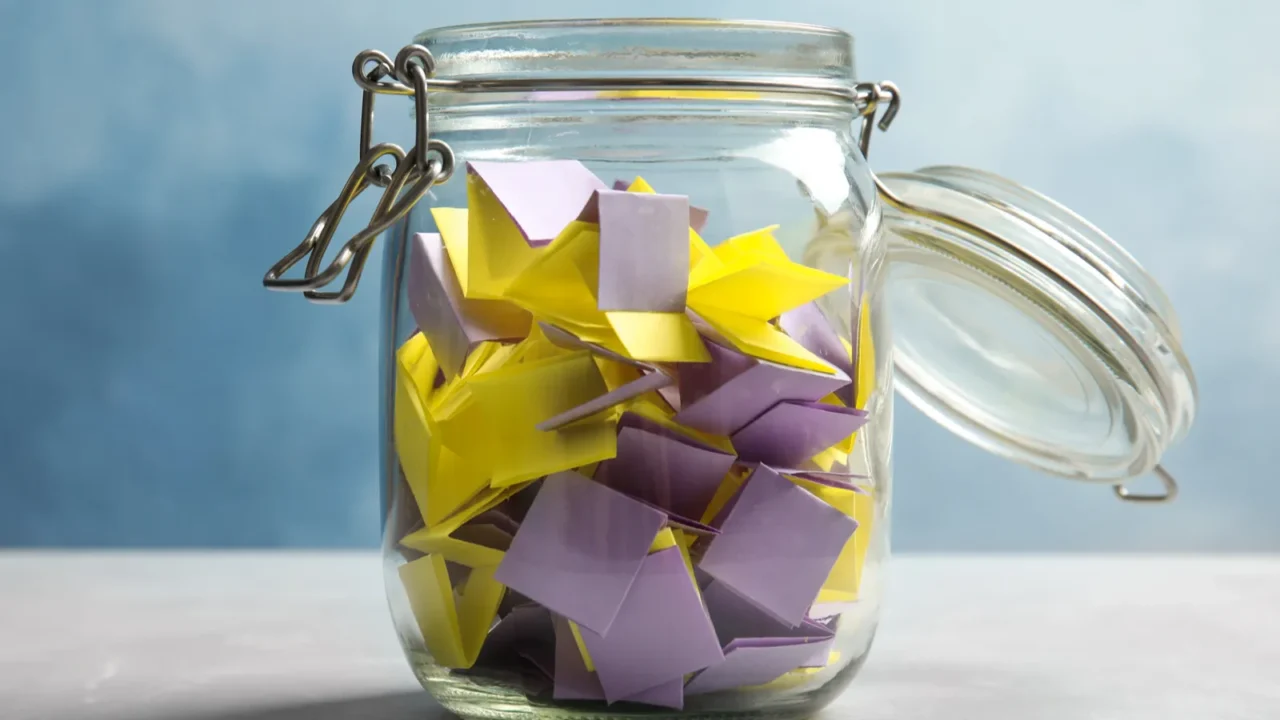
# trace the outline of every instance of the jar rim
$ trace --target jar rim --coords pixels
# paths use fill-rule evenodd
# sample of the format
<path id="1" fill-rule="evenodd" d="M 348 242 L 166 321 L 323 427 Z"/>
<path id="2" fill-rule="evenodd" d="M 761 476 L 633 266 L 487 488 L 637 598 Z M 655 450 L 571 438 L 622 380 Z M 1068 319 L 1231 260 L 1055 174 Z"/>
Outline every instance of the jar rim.
<path id="1" fill-rule="evenodd" d="M 768 30 L 817 35 L 853 40 L 853 35 L 845 30 L 823 25 L 783 21 L 740 19 L 654 17 L 634 17 L 630 18 L 574 18 L 502 21 L 459 24 L 427 29 L 417 35 L 419 39 L 443 40 L 455 35 L 484 34 L 491 33 L 500 34 L 526 30 L 571 29 L 625 27 L 647 28 L 660 27 L 677 27 L 737 30 Z"/>

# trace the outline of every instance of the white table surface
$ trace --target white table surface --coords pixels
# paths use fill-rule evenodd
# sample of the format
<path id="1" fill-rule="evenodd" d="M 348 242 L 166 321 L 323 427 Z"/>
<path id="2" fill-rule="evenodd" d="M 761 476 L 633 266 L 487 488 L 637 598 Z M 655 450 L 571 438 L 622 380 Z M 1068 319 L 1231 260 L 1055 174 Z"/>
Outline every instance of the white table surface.
<path id="1" fill-rule="evenodd" d="M 377 556 L 365 553 L 116 553 L 0 552 L 0 717 L 4 720 L 338 720 L 442 720 L 449 716 L 430 701 L 410 673 L 391 632 Z M 1280 716 L 1280 557 L 1178 557 L 914 556 L 894 559 L 886 615 L 870 660 L 849 692 L 818 720 L 1068 720 L 1277 720 Z"/>

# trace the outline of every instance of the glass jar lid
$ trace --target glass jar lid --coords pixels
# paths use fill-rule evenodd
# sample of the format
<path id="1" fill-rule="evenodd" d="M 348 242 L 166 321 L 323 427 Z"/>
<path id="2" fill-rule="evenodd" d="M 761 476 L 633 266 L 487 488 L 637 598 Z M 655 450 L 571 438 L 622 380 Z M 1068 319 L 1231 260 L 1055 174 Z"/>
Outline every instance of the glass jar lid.
<path id="1" fill-rule="evenodd" d="M 959 167 L 930 167 L 911 173 L 883 174 L 878 179 L 886 231 L 890 234 L 888 276 L 885 293 L 894 328 L 895 379 L 901 395 L 935 421 L 990 452 L 1055 475 L 1113 484 L 1155 470 L 1167 486 L 1166 496 L 1131 496 L 1119 486 L 1117 492 L 1132 499 L 1166 499 L 1176 486 L 1157 464 L 1166 447 L 1184 437 L 1196 412 L 1196 387 L 1191 367 L 1183 351 L 1177 318 L 1164 292 L 1129 254 L 1095 226 L 1047 197 L 996 175 Z"/>

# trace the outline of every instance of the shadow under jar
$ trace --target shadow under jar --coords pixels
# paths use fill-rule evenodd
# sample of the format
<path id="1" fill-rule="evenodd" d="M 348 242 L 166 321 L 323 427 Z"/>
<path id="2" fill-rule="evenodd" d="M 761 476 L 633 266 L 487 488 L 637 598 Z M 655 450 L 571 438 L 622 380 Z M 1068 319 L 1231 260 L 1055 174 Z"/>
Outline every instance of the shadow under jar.
<path id="1" fill-rule="evenodd" d="M 343 197 L 376 184 L 391 185 L 351 265 L 356 279 L 379 222 L 386 227 L 383 318 L 385 569 L 394 622 L 417 677 L 446 708 L 467 718 L 807 717 L 836 698 L 864 664 L 877 628 L 889 527 L 894 372 L 907 398 L 940 422 L 988 450 L 1052 474 L 1105 483 L 1127 499 L 1170 499 L 1177 485 L 1156 463 L 1166 447 L 1186 433 L 1195 411 L 1195 388 L 1169 301 L 1133 259 L 1101 232 L 1050 200 L 1000 178 L 957 167 L 875 177 L 864 159 L 878 110 L 885 128 L 899 102 L 896 87 L 855 82 L 851 37 L 837 30 L 782 24 L 714 21 L 632 20 L 522 23 L 448 28 L 421 34 L 418 70 L 401 61 L 365 76 L 400 95 L 417 77 L 420 144 L 450 163 L 374 146 Z M 315 290 L 319 285 L 323 241 L 303 245 L 268 274 L 268 286 Z M 1167 487 L 1159 496 L 1134 496 L 1120 483 L 1154 469 Z M 418 174 L 369 171 L 377 154 L 420 166 Z M 279 280 L 282 269 L 310 253 L 306 281 Z M 312 238 L 337 220 L 323 215 Z"/>

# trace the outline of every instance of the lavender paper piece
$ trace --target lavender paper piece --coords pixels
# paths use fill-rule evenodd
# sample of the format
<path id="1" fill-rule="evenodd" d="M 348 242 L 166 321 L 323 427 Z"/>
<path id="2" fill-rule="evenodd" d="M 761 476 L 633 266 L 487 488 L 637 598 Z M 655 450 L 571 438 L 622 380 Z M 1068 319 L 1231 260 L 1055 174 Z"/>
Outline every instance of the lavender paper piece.
<path id="1" fill-rule="evenodd" d="M 657 391 L 664 401 L 671 407 L 673 411 L 678 412 L 681 408 L 681 401 L 678 384 L 674 383 Z"/>
<path id="2" fill-rule="evenodd" d="M 667 521 L 663 513 L 569 470 L 547 477 L 495 575 L 496 580 L 582 626 L 598 633 L 607 633 L 645 560 L 654 537 Z"/>
<path id="3" fill-rule="evenodd" d="M 861 410 L 815 402 L 788 402 L 779 403 L 732 435 L 733 443 L 743 461 L 753 461 L 775 466 L 795 466 L 803 463 L 815 455 L 847 438 L 867 422 L 867 413 Z"/>
<path id="4" fill-rule="evenodd" d="M 410 310 L 446 376 L 450 378 L 459 375 L 468 355 L 480 342 L 494 340 L 517 340 L 528 335 L 532 319 L 526 311 L 505 302 L 465 298 L 440 236 L 433 233 L 418 233 L 412 238 L 409 262 L 408 295 Z"/>
<path id="5" fill-rule="evenodd" d="M 502 205 L 531 246 L 547 245 L 571 222 L 576 219 L 595 191 L 606 188 L 604 184 L 580 162 L 575 160 L 553 160 L 548 161 L 499 162 L 487 161 L 468 162 L 468 170 L 479 177 Z"/>
<path id="6" fill-rule="evenodd" d="M 596 472 L 596 479 L 615 489 L 653 504 L 672 514 L 686 518 L 700 518 L 736 457 L 664 429 L 660 432 L 639 428 L 624 426 L 619 428 L 616 458 L 604 462 Z"/>
<path id="7" fill-rule="evenodd" d="M 598 309 L 605 311 L 684 312 L 689 270 L 689 229 L 690 215 L 688 198 L 683 196 L 599 190 L 591 198 L 577 219 L 600 225 L 598 289 L 597 295 Z"/>
<path id="8" fill-rule="evenodd" d="M 840 553 L 858 525 L 855 520 L 766 467 L 758 467 L 746 481 L 736 503 L 720 528 L 720 534 L 711 540 L 698 567 L 779 621 L 791 627 L 800 626 Z"/>
<path id="9" fill-rule="evenodd" d="M 812 645 L 784 639 L 748 639 L 735 641 L 725 648 L 725 661 L 707 669 L 693 678 L 686 686 L 685 693 L 690 696 L 715 692 L 741 687 L 759 685 L 770 682 L 790 671 L 801 667 L 814 654 Z"/>
<path id="10" fill-rule="evenodd" d="M 792 476 L 822 485 L 839 489 L 849 489 L 866 495 L 866 490 L 854 481 L 858 480 L 870 480 L 868 475 L 844 471 L 824 471 L 819 468 L 790 468 L 771 466 L 772 471 L 785 476 Z"/>
<path id="11" fill-rule="evenodd" d="M 679 381 L 681 409 L 674 419 L 681 424 L 713 434 L 732 435 L 780 401 L 816 401 L 850 382 L 850 378 L 841 371 L 827 374 L 791 367 L 751 357 L 714 342 L 705 342 L 713 361 L 709 363 L 689 364 L 681 367 Z"/>
<path id="12" fill-rule="evenodd" d="M 701 233 L 709 218 L 709 210 L 691 205 L 689 208 L 689 226 L 695 231 Z M 616 191 L 627 191 L 631 183 L 625 180 L 617 180 L 612 184 L 612 189 Z"/>
<path id="13" fill-rule="evenodd" d="M 850 378 L 850 384 L 836 391 L 836 395 L 850 408 L 854 405 L 856 377 L 855 364 L 840 339 L 816 303 L 811 302 L 785 313 L 779 317 L 779 325 L 783 331 L 802 346 L 823 360 L 839 369 Z"/>
<path id="14" fill-rule="evenodd" d="M 723 655 L 713 627 L 678 549 L 671 548 L 648 556 L 612 626 L 604 636 L 584 628 L 581 635 L 593 661 L 607 700 L 613 702 L 682 678 L 687 674 L 721 662 Z"/>
<path id="15" fill-rule="evenodd" d="M 810 642 L 826 641 L 834 636 L 834 630 L 820 623 L 807 618 L 797 626 L 792 626 L 779 620 L 752 603 L 724 583 L 713 580 L 703 588 L 702 597 L 716 631 L 718 640 L 724 647 L 734 641 L 749 638 L 780 638 Z"/>
<path id="16" fill-rule="evenodd" d="M 548 678 L 553 678 L 554 664 L 553 650 L 555 638 L 551 612 L 539 605 L 523 605 L 513 609 L 495 625 L 486 637 L 477 661 L 477 667 L 499 667 L 509 664 L 511 657 L 518 656 L 527 660 Z"/>
<path id="17" fill-rule="evenodd" d="M 705 226 L 709 218 L 709 211 L 705 209 L 694 206 L 690 206 L 690 227 L 696 232 L 701 233 Z"/>
<path id="18" fill-rule="evenodd" d="M 605 700 L 605 695 L 597 675 L 587 670 L 567 622 L 559 618 L 555 623 L 555 647 L 554 652 L 555 664 L 553 698 L 557 700 Z M 621 699 L 625 701 L 678 709 L 683 709 L 683 679 L 681 678 Z"/>

